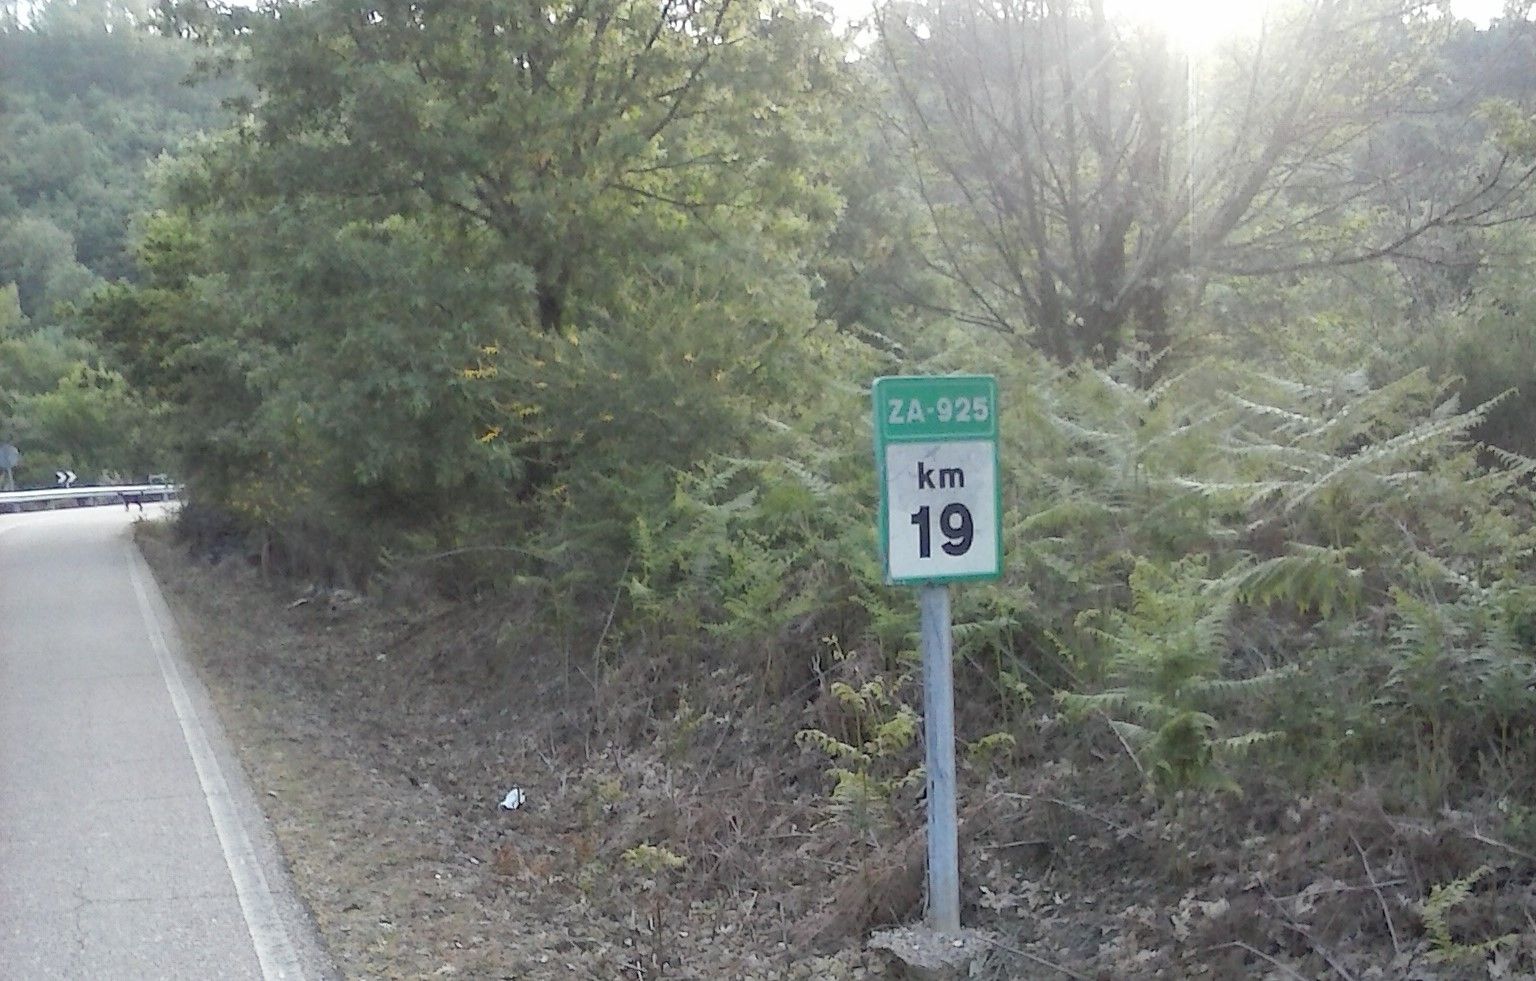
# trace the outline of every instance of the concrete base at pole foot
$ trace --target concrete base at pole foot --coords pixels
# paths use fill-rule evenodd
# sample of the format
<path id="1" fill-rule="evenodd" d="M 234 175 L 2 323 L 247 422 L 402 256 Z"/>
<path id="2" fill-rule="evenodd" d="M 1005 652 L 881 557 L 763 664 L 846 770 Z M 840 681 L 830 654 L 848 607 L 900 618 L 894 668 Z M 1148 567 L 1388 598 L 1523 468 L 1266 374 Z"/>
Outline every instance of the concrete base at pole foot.
<path id="1" fill-rule="evenodd" d="M 925 926 L 916 926 L 882 931 L 873 934 L 868 943 L 870 949 L 885 952 L 893 977 L 907 981 L 958 981 L 971 976 L 972 967 L 992 948 L 992 935 L 984 931 L 965 929 L 954 932 L 940 932 Z"/>

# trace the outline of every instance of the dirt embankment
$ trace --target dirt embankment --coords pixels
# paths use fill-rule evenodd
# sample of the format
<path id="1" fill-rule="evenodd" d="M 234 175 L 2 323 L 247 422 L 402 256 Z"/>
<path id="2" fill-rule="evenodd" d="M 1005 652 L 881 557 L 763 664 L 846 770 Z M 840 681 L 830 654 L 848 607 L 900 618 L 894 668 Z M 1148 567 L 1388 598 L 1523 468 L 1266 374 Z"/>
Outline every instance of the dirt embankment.
<path id="1" fill-rule="evenodd" d="M 321 930 L 342 970 L 352 978 L 850 978 L 887 974 L 885 961 L 864 946 L 871 929 L 921 915 L 921 810 L 914 791 L 896 788 L 875 807 L 830 801 L 827 757 L 796 742 L 797 730 L 830 723 L 824 675 L 771 704 L 745 668 L 634 658 L 620 666 L 594 658 L 590 642 L 546 635 L 537 609 L 395 602 L 263 581 L 247 563 L 195 561 L 155 533 L 142 540 Z M 1367 791 L 1326 801 L 1266 791 L 1173 807 L 1148 800 L 1114 739 L 1067 735 L 1046 713 L 1031 723 L 1034 745 L 964 775 L 962 851 L 966 924 L 990 930 L 997 943 L 975 972 L 982 978 L 1507 978 L 1536 976 L 1536 860 L 1462 812 L 1419 823 L 1391 817 Z M 515 811 L 498 806 L 515 787 L 525 798 Z"/>

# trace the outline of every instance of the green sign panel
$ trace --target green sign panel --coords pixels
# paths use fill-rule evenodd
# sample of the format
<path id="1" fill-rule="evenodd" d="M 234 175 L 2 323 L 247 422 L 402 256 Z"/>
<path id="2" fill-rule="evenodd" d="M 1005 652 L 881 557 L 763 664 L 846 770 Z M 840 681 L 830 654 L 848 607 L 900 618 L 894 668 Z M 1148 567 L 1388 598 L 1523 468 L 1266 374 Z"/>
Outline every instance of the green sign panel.
<path id="1" fill-rule="evenodd" d="M 996 382 L 992 376 L 898 376 L 879 378 L 874 385 L 877 443 L 908 440 L 996 439 Z"/>
<path id="2" fill-rule="evenodd" d="M 987 376 L 905 376 L 879 378 L 872 387 L 876 459 L 881 485 L 880 536 L 887 581 L 897 584 L 927 584 L 998 577 L 1002 567 L 1001 512 L 997 457 L 997 393 L 995 377 Z"/>

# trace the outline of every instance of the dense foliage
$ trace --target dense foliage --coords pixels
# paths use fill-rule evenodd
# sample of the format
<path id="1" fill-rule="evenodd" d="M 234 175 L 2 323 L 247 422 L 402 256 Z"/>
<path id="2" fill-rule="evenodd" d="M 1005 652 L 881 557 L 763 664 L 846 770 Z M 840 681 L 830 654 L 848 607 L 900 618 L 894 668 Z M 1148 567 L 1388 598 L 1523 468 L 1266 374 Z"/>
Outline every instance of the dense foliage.
<path id="1" fill-rule="evenodd" d="M 0 439 L 23 450 L 16 478 L 23 483 L 51 483 L 54 469 L 72 468 L 85 478 L 163 470 L 171 464 L 159 446 L 154 424 L 156 407 L 145 402 L 102 357 L 93 339 L 82 333 L 72 309 L 104 282 L 139 278 L 130 243 L 130 224 L 151 205 L 151 163 L 194 133 L 223 127 L 220 99 L 227 86 L 186 86 L 198 54 L 193 48 L 147 32 L 147 4 L 100 1 L 0 6 Z"/>
<path id="2" fill-rule="evenodd" d="M 1066 721 L 1108 743 L 1155 799 L 1174 809 L 1191 791 L 1384 785 L 1387 807 L 1413 812 L 1495 801 L 1512 837 L 1533 833 L 1536 795 L 1513 775 L 1536 758 L 1536 625 L 1530 413 L 1536 402 L 1536 306 L 1529 284 L 1536 155 L 1531 21 L 1515 15 L 1481 31 L 1410 0 L 1314 0 L 1284 4 L 1265 33 L 1197 58 L 1089 3 L 887 3 L 857 45 L 811 6 L 765 0 L 315 2 L 253 12 L 166 4 L 160 30 L 208 46 L 252 93 L 239 118 L 160 167 L 153 209 L 139 215 L 132 273 L 121 259 L 121 223 L 142 201 L 80 161 L 85 150 L 119 162 L 132 133 L 87 125 L 113 107 L 78 97 L 47 111 L 42 93 L 87 77 L 44 72 L 0 159 L 0 283 L 0 376 L 8 412 L 80 459 L 138 459 L 93 429 L 95 417 L 162 413 L 196 509 L 232 520 L 277 567 L 355 586 L 406 576 L 448 595 L 530 590 L 566 628 L 593 633 L 600 663 L 655 658 L 678 696 L 699 666 L 747 653 L 765 698 L 816 689 L 827 706 L 799 731 L 802 750 L 825 756 L 838 812 L 874 824 L 915 767 L 911 601 L 881 584 L 873 528 L 866 385 L 879 374 L 987 371 L 1001 380 L 1007 575 L 957 595 L 957 654 L 978 781 L 1009 773 L 1017 746 Z M 52 4 L 32 28 L 9 25 L 0 41 L 37 62 L 73 5 Z M 188 55 L 142 67 L 168 40 L 112 31 L 104 43 L 143 45 L 128 62 L 158 78 Z M 104 278 L 79 313 L 88 333 L 44 311 Z"/>
<path id="3" fill-rule="evenodd" d="M 1493 342 L 1498 311 L 1524 302 L 1497 250 L 1521 239 L 1532 164 L 1518 78 L 1501 67 L 1530 43 L 1527 23 L 1471 35 L 1415 3 L 1299 4 L 1261 43 L 1244 41 L 1187 70 L 1165 40 L 1106 22 L 1096 8 L 889 7 L 879 18 L 879 59 L 855 58 L 821 17 L 793 6 L 714 2 L 536 8 L 487 0 L 443 7 L 317 3 L 228 22 L 191 7 L 166 23 L 225 49 L 256 95 L 234 127 L 168 165 L 138 243 L 142 281 L 99 291 L 86 313 L 136 390 L 117 394 L 115 374 L 73 371 L 64 383 L 165 405 L 195 497 L 265 536 L 268 559 L 358 583 L 395 562 L 459 592 L 539 581 L 567 606 L 627 585 L 640 635 L 666 620 L 670 643 L 699 644 L 699 631 L 772 645 L 807 618 L 846 647 L 876 642 L 894 658 L 907 642 L 871 554 L 861 386 L 874 374 L 986 367 L 1006 379 L 1011 572 L 1002 586 L 966 596 L 977 622 L 963 646 L 1039 696 L 1059 687 L 1068 706 L 1112 719 L 1159 782 L 1181 784 L 1217 773 L 1223 752 L 1298 732 L 1222 723 L 1217 694 L 1331 660 L 1352 644 L 1384 651 L 1414 617 L 1520 606 L 1522 461 L 1508 451 L 1475 459 L 1471 434 L 1523 378 Z M 1350 324 L 1366 259 L 1384 273 L 1363 284 L 1427 338 L 1391 352 Z M 1425 311 L 1424 279 L 1439 276 L 1462 290 Z M 1189 116 L 1175 93 L 1198 78 L 1209 104 Z M 1267 623 L 1236 646 L 1228 633 L 1245 616 Z M 1098 51 L 1080 102 L 1071 71 Z M 914 274 L 895 284 L 880 267 L 905 261 Z M 1453 408 L 1458 372 L 1468 377 L 1466 411 Z M 1312 368 L 1322 352 L 1362 371 Z M 1497 649 L 1518 676 L 1524 648 Z M 1285 366 L 1277 376 L 1250 367 L 1262 356 Z M 870 163 L 892 147 L 904 167 Z M 1289 604 L 1303 619 L 1262 617 Z"/>

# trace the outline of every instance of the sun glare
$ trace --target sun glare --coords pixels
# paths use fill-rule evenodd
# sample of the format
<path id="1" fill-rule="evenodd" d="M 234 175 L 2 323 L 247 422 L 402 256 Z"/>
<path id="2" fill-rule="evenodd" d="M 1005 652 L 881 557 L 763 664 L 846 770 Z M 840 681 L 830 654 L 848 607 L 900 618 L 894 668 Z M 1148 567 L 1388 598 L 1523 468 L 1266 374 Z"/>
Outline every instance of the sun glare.
<path id="1" fill-rule="evenodd" d="M 1106 14 L 1124 23 L 1140 23 L 1165 33 L 1172 43 L 1193 53 L 1206 51 L 1229 39 L 1256 32 L 1262 23 L 1269 0 L 1106 0 Z"/>

